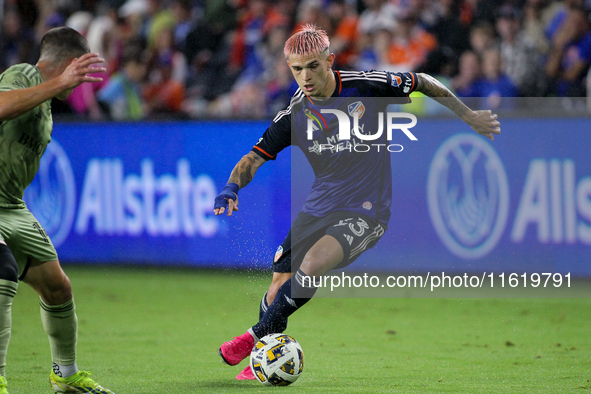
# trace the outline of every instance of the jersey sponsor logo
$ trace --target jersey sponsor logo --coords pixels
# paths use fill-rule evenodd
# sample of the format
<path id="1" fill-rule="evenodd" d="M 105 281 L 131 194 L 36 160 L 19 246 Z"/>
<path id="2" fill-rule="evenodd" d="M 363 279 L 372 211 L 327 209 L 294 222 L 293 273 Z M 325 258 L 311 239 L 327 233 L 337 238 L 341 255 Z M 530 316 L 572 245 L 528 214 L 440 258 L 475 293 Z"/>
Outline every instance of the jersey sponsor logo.
<path id="1" fill-rule="evenodd" d="M 395 87 L 399 87 L 402 83 L 402 81 L 401 77 L 393 75 L 392 74 L 391 85 L 391 86 Z"/>
<path id="2" fill-rule="evenodd" d="M 357 119 L 361 119 L 363 115 L 365 112 L 365 107 L 361 101 L 357 101 L 348 105 L 348 112 L 350 116 L 354 118 L 357 117 Z"/>
<path id="3" fill-rule="evenodd" d="M 212 238 L 219 232 L 219 221 L 210 213 L 212 201 L 218 193 L 213 179 L 208 174 L 201 174 L 195 178 L 191 175 L 190 162 L 183 158 L 177 159 L 177 174 L 155 174 L 153 161 L 149 158 L 143 158 L 139 174 L 125 173 L 122 158 L 91 158 L 87 163 L 78 202 L 74 173 L 68 157 L 57 141 L 53 140 L 48 146 L 41 160 L 38 174 L 23 194 L 27 206 L 45 230 L 55 247 L 62 245 L 73 231 L 80 236 L 92 233 L 114 236 L 138 236 L 145 234 L 152 237 L 165 236 L 178 236 Z"/>
<path id="4" fill-rule="evenodd" d="M 149 158 L 142 159 L 139 174 L 125 172 L 124 163 L 121 158 L 93 158 L 88 161 L 83 183 L 75 226 L 76 233 L 80 235 L 94 232 L 100 235 L 120 235 L 139 236 L 145 233 L 150 237 L 167 236 L 178 236 L 211 238 L 217 234 L 220 222 L 211 212 L 211 203 L 218 193 L 213 179 L 208 174 L 201 174 L 194 178 L 191 174 L 190 162 L 184 158 L 177 159 L 176 174 L 164 173 L 159 175 L 155 173 L 155 162 Z"/>
<path id="5" fill-rule="evenodd" d="M 39 141 L 28 135 L 24 133 L 21 133 L 21 136 L 17 142 L 22 145 L 34 152 L 37 156 L 41 157 L 44 152 L 44 148 L 43 144 Z M 39 110 L 35 116 L 41 118 L 40 114 L 41 110 Z"/>
<path id="6" fill-rule="evenodd" d="M 410 78 L 406 77 L 405 80 L 405 86 L 403 90 L 404 93 L 409 93 L 410 89 L 412 85 L 412 82 Z"/>
<path id="7" fill-rule="evenodd" d="M 507 223 L 509 204 L 509 189 L 507 177 L 503 164 L 495 150 L 481 137 L 470 134 L 460 134 L 446 140 L 435 153 L 429 170 L 427 188 L 428 207 L 432 223 L 441 241 L 454 255 L 466 259 L 477 259 L 486 256 L 498 243 Z"/>
<path id="8" fill-rule="evenodd" d="M 53 140 L 47 147 L 41 159 L 38 173 L 25 192 L 24 199 L 29 209 L 39 222 L 43 224 L 44 230 L 57 248 L 67 237 L 74 221 L 76 206 L 76 190 L 73 170 L 69 158 L 57 141 Z"/>
<path id="9" fill-rule="evenodd" d="M 528 235 L 535 238 L 540 244 L 561 244 L 572 245 L 578 243 L 585 245 L 591 245 L 591 183 L 591 176 L 583 176 L 577 182 L 576 163 L 572 158 L 558 159 L 535 158 L 530 161 L 510 234 L 511 242 L 516 243 L 527 242 Z"/>

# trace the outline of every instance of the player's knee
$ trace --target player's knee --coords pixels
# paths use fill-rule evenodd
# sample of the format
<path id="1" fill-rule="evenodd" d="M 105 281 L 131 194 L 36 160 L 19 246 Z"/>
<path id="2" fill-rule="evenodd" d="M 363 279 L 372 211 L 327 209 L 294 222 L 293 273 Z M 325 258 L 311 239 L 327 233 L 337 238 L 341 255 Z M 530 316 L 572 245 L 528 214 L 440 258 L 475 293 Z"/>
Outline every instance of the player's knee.
<path id="1" fill-rule="evenodd" d="M 18 265 L 10 249 L 6 244 L 0 243 L 0 279 L 16 282 L 18 281 Z"/>
<path id="2" fill-rule="evenodd" d="M 334 268 L 335 264 L 334 259 L 328 257 L 327 254 L 310 251 L 305 257 L 301 265 L 300 269 L 305 273 L 310 276 L 318 276 L 323 275 L 327 272 Z"/>
<path id="3" fill-rule="evenodd" d="M 51 305 L 60 305 L 67 302 L 73 298 L 73 294 L 70 280 L 64 273 L 61 278 L 50 283 L 47 283 L 47 285 L 43 290 L 41 295 L 45 302 Z"/>

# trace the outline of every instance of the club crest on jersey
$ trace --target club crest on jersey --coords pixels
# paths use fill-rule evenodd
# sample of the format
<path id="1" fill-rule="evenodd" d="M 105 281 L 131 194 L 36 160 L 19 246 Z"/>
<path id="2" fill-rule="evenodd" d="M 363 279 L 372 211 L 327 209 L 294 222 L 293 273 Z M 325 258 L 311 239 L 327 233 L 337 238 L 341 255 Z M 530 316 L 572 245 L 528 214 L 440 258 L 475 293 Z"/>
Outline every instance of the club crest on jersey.
<path id="1" fill-rule="evenodd" d="M 367 210 L 371 210 L 372 206 L 372 203 L 368 201 L 364 202 L 362 206 L 363 208 L 363 209 Z"/>
<path id="2" fill-rule="evenodd" d="M 354 118 L 357 115 L 360 120 L 365 112 L 365 107 L 361 101 L 357 101 L 348 105 L 348 112 L 350 116 Z"/>
<path id="3" fill-rule="evenodd" d="M 399 76 L 395 76 L 393 75 L 391 80 L 391 84 L 393 87 L 397 87 L 401 85 L 402 84 L 402 80 Z"/>
<path id="4" fill-rule="evenodd" d="M 280 245 L 277 250 L 274 257 L 274 262 L 277 262 L 279 260 L 283 253 L 283 247 Z"/>

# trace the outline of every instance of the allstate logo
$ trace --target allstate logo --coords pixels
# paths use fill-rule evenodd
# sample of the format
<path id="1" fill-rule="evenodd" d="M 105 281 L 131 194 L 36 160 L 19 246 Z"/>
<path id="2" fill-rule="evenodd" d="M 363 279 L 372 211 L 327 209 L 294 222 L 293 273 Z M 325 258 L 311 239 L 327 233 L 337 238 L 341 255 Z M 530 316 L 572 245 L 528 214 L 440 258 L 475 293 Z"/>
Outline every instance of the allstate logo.
<path id="1" fill-rule="evenodd" d="M 75 214 L 76 204 L 76 191 L 73 171 L 68 157 L 63 149 L 56 141 L 52 140 L 41 159 L 39 170 L 33 181 L 26 190 L 24 197 L 27 206 L 43 227 L 51 239 L 55 247 L 61 245 L 68 235 L 72 226 Z"/>
<path id="2" fill-rule="evenodd" d="M 435 154 L 429 170 L 427 189 L 428 206 L 431 219 L 437 233 L 444 245 L 456 256 L 466 259 L 478 259 L 488 254 L 497 244 L 504 230 L 507 221 L 509 205 L 509 190 L 507 176 L 502 162 L 496 152 L 483 138 L 473 134 L 459 134 L 445 141 L 439 148 Z"/>

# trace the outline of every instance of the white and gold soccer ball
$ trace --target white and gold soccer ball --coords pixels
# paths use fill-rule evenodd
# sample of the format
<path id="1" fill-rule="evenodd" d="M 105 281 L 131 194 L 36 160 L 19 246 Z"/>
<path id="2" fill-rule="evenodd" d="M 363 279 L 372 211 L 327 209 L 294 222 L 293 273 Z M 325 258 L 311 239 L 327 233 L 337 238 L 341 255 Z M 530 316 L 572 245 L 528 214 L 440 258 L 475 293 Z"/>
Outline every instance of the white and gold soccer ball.
<path id="1" fill-rule="evenodd" d="M 283 334 L 270 334 L 260 339 L 255 345 L 250 356 L 250 367 L 257 380 L 265 385 L 284 386 L 291 384 L 298 379 L 303 370 L 304 362 L 303 350 L 298 342 L 290 336 Z"/>

